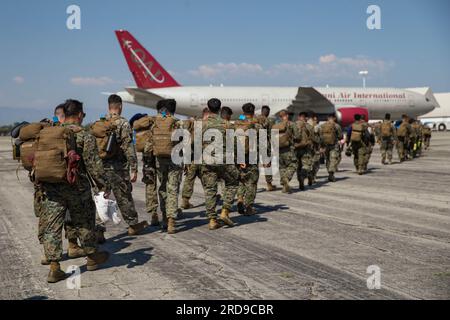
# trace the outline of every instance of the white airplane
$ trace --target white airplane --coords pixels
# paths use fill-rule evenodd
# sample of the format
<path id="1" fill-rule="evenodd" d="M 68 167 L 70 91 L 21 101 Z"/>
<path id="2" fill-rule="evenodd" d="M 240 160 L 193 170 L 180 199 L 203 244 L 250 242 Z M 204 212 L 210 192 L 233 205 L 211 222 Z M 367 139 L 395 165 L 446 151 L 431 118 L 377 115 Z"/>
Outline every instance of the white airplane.
<path id="1" fill-rule="evenodd" d="M 116 34 L 130 70 L 138 87 L 127 87 L 125 91 L 117 93 L 125 102 L 155 109 L 158 101 L 162 99 L 175 99 L 177 103 L 177 113 L 186 116 L 200 116 L 210 98 L 217 98 L 222 101 L 222 105 L 230 107 L 233 111 L 233 115 L 237 118 L 242 112 L 241 108 L 244 103 L 251 102 L 259 109 L 267 104 L 275 114 L 283 109 L 287 109 L 294 114 L 313 111 L 318 115 L 319 119 L 324 119 L 329 113 L 336 113 L 338 119 L 343 126 L 351 124 L 356 113 L 364 115 L 366 120 L 383 119 L 386 113 L 390 113 L 393 119 L 400 119 L 403 113 L 415 118 L 431 111 L 439 106 L 430 88 L 397 89 L 393 88 L 309 87 L 271 87 L 181 86 L 129 32 L 124 30 L 118 30 Z"/>

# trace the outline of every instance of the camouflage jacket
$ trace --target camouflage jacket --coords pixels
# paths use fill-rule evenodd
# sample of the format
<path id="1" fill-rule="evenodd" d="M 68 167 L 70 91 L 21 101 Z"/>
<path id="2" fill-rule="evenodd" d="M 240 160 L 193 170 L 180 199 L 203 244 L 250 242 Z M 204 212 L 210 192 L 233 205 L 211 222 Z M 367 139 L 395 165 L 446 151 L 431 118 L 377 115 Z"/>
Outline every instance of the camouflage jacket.
<path id="1" fill-rule="evenodd" d="M 202 130 L 203 146 L 203 163 L 211 165 L 221 165 L 226 163 L 227 149 L 226 138 L 226 129 L 234 129 L 233 125 L 229 122 L 223 119 L 217 114 L 210 114 L 207 120 L 203 122 Z M 220 164 L 220 160 L 215 158 L 215 151 L 209 152 L 205 155 L 205 149 L 214 142 L 209 139 L 205 139 L 205 132 L 211 129 L 215 129 L 219 131 L 222 135 L 223 150 L 222 148 L 223 159 Z M 234 143 L 233 149 L 236 147 Z M 227 150 L 231 152 L 232 150 Z"/>
<path id="2" fill-rule="evenodd" d="M 107 116 L 107 119 L 112 119 L 116 129 L 115 133 L 116 133 L 117 142 L 119 146 L 119 151 L 118 155 L 111 159 L 104 160 L 104 164 L 106 168 L 110 169 L 121 170 L 131 170 L 131 172 L 137 172 L 138 168 L 137 163 L 137 156 L 133 140 L 133 132 L 131 127 L 128 121 L 123 117 L 119 115 L 112 113 Z"/>

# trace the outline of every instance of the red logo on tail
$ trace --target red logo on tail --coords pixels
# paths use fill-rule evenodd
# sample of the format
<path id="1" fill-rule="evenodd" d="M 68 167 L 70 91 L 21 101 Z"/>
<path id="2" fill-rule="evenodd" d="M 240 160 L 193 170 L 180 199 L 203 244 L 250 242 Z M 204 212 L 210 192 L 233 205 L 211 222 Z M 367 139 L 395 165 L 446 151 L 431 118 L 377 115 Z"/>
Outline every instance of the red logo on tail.
<path id="1" fill-rule="evenodd" d="M 115 32 L 121 45 L 121 48 L 123 52 L 130 70 L 132 73 L 138 87 L 144 89 L 171 87 L 180 86 L 173 78 L 156 60 L 129 32 L 120 30 Z"/>

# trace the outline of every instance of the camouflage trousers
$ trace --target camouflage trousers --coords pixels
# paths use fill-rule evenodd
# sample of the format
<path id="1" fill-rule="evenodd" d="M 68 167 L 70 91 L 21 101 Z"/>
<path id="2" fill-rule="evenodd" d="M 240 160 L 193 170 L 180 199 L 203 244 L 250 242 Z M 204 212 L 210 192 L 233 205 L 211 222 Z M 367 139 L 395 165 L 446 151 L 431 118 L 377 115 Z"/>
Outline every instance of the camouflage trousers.
<path id="1" fill-rule="evenodd" d="M 216 207 L 217 203 L 217 195 L 219 179 L 223 179 L 225 183 L 225 188 L 222 195 L 223 205 L 223 209 L 231 210 L 237 192 L 239 181 L 239 171 L 235 165 L 202 165 L 201 170 L 201 178 L 205 193 L 205 204 L 207 217 L 211 219 L 217 217 Z"/>
<path id="2" fill-rule="evenodd" d="M 239 181 L 239 185 L 237 193 L 238 198 L 243 198 L 245 206 L 252 206 L 255 201 L 257 190 L 257 186 L 259 178 L 259 168 L 257 164 L 251 164 L 244 168 L 239 168 L 240 176 Z"/>
<path id="3" fill-rule="evenodd" d="M 279 157 L 279 166 L 281 183 L 284 185 L 289 183 L 297 171 L 297 159 L 293 150 L 284 151 L 280 150 Z"/>
<path id="4" fill-rule="evenodd" d="M 273 176 L 271 175 L 265 175 L 265 177 L 266 183 L 271 184 L 273 181 Z"/>
<path id="5" fill-rule="evenodd" d="M 163 219 L 170 218 L 176 218 L 178 209 L 178 200 L 179 188 L 181 180 L 182 172 L 182 166 L 174 164 L 170 158 L 166 158 L 158 157 L 156 160 L 156 170 L 158 178 L 160 184 L 158 192 L 159 193 L 160 207 L 163 217 Z"/>
<path id="6" fill-rule="evenodd" d="M 337 145 L 329 145 L 325 146 L 325 154 L 324 152 L 326 166 L 328 173 L 333 173 L 337 172 L 339 163 L 340 161 L 340 149 L 339 144 L 335 144 Z"/>
<path id="7" fill-rule="evenodd" d="M 128 170 L 114 170 L 105 168 L 106 179 L 110 182 L 111 188 L 121 213 L 126 223 L 131 226 L 138 223 L 138 214 L 136 210 L 132 195 L 132 185 L 130 181 L 130 174 Z"/>
<path id="8" fill-rule="evenodd" d="M 404 138 L 406 137 L 398 137 L 397 146 L 398 156 L 400 161 L 404 161 L 406 158 L 407 140 Z"/>
<path id="9" fill-rule="evenodd" d="M 147 213 L 151 216 L 157 214 L 158 203 L 157 182 L 156 163 L 154 158 L 144 158 L 143 176 L 142 181 L 145 185 L 145 189 L 146 209 Z"/>
<path id="10" fill-rule="evenodd" d="M 318 171 L 319 171 L 320 167 L 320 154 L 319 150 L 315 149 L 313 149 L 312 156 L 312 165 L 311 176 L 314 178 L 312 179 L 316 179 Z"/>
<path id="11" fill-rule="evenodd" d="M 387 159 L 388 161 L 392 161 L 393 155 L 393 146 L 394 148 L 393 138 L 389 137 L 385 138 L 382 138 L 380 145 L 380 150 L 382 158 L 382 160 L 383 164 L 386 160 Z"/>
<path id="12" fill-rule="evenodd" d="M 188 199 L 192 197 L 194 191 L 195 179 L 198 177 L 201 181 L 200 173 L 201 169 L 201 165 L 192 163 L 188 165 L 187 166 L 187 170 L 184 179 L 182 193 L 182 197 Z"/>
<path id="13" fill-rule="evenodd" d="M 297 160 L 298 165 L 297 170 L 297 177 L 299 181 L 306 179 L 307 177 L 311 175 L 313 164 L 313 157 L 312 150 L 309 148 L 305 148 L 303 149 L 297 149 L 295 152 Z"/>
<path id="14" fill-rule="evenodd" d="M 42 210 L 43 192 L 42 188 L 41 188 L 35 184 L 34 187 L 34 199 L 33 203 L 34 213 L 38 219 L 41 215 Z M 40 244 L 44 244 L 43 243 L 44 225 L 39 222 L 38 229 L 38 239 Z"/>
<path id="15" fill-rule="evenodd" d="M 67 209 L 70 213 L 71 225 L 71 231 L 80 241 L 81 246 L 87 254 L 91 254 L 97 251 L 97 242 L 95 232 L 95 216 L 96 210 L 90 188 L 80 192 L 77 188 L 64 183 L 57 184 L 42 184 L 43 195 L 39 220 L 39 229 L 42 231 L 41 238 L 46 258 L 50 261 L 61 261 L 63 251 L 62 244 L 62 233 Z"/>
<path id="16" fill-rule="evenodd" d="M 427 149 L 430 147 L 431 135 L 425 135 L 424 138 L 424 142 L 423 142 L 426 150 Z"/>
<path id="17" fill-rule="evenodd" d="M 367 160 L 366 155 L 367 148 L 365 144 L 361 142 L 352 142 L 352 144 L 351 145 L 354 157 L 354 165 L 357 171 L 359 172 L 363 172 L 365 168 L 366 160 Z"/>

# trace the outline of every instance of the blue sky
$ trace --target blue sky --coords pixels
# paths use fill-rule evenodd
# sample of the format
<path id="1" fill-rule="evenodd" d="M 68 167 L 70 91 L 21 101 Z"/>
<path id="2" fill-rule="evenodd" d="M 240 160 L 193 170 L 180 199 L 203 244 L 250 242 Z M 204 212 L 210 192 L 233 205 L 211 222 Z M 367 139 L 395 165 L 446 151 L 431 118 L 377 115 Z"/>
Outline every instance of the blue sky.
<path id="1" fill-rule="evenodd" d="M 205 85 L 209 84 L 295 86 L 304 85 L 361 86 L 358 70 L 369 69 L 368 86 L 414 87 L 429 86 L 436 92 L 450 92 L 450 0 L 410 0 L 380 1 L 376 0 L 306 1 L 225 1 L 205 0 L 159 1 L 47 0 L 37 1 L 6 1 L 1 2 L 0 19 L 1 58 L 0 63 L 0 123 L 8 123 L 17 119 L 49 114 L 55 105 L 69 97 L 81 99 L 85 104 L 90 120 L 97 118 L 105 108 L 105 98 L 100 92 L 114 92 L 134 83 L 124 60 L 113 31 L 120 28 L 129 30 L 182 85 Z M 70 31 L 66 27 L 66 9 L 71 3 L 81 7 L 81 30 Z M 367 8 L 371 3 L 381 7 L 382 30 L 368 30 L 366 26 Z M 146 109 L 128 106 L 126 116 Z"/>

